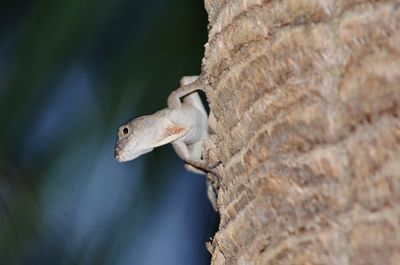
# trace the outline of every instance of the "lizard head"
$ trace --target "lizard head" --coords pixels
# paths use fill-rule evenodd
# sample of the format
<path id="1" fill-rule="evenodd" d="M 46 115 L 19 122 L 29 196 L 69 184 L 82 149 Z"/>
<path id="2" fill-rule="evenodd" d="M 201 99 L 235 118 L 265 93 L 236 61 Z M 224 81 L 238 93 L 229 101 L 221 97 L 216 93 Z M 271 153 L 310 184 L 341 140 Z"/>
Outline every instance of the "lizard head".
<path id="1" fill-rule="evenodd" d="M 153 125 L 151 120 L 150 116 L 144 116 L 133 120 L 119 127 L 117 134 L 117 138 L 114 155 L 117 161 L 122 162 L 132 160 L 143 154 L 147 153 L 153 150 L 153 142 L 151 134 Z"/>
<path id="2" fill-rule="evenodd" d="M 116 160 L 120 162 L 130 161 L 142 155 L 151 151 L 156 147 L 169 143 L 179 138 L 187 132 L 186 128 L 173 124 L 168 118 L 169 109 L 164 109 L 153 114 L 144 116 L 134 119 L 119 127 L 117 134 L 117 139 L 114 152 Z"/>

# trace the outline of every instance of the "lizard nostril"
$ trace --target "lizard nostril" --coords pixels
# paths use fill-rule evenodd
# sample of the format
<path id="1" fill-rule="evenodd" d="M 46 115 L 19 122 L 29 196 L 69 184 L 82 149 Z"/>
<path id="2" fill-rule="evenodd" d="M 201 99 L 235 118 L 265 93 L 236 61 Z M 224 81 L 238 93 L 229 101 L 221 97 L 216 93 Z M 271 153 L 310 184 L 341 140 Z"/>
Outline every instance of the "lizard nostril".
<path id="1" fill-rule="evenodd" d="M 128 134 L 129 130 L 126 126 L 124 129 L 123 127 L 123 133 L 124 135 Z"/>

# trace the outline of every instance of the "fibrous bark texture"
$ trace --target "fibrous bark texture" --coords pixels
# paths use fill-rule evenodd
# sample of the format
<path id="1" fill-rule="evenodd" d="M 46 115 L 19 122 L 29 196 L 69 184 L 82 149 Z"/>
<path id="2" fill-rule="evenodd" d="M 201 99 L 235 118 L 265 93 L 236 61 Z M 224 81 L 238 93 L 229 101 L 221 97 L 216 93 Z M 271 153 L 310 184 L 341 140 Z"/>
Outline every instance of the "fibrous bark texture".
<path id="1" fill-rule="evenodd" d="M 202 67 L 211 84 L 207 96 L 217 122 L 216 134 L 212 141 L 213 146 L 206 157 L 212 163 L 220 160 L 218 184 L 218 206 L 221 217 L 219 229 L 209 247 L 214 265 L 231 264 L 400 264 L 400 21 L 400 1 L 325 0 L 206 0 L 205 5 L 209 15 L 209 38 Z"/>

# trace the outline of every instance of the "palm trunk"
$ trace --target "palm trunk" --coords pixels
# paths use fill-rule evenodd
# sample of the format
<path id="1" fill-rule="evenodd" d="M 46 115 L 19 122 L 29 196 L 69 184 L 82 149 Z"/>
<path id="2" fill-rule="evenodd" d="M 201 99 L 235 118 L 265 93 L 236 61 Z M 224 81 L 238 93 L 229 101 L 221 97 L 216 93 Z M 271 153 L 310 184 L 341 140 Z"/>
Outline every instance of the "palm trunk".
<path id="1" fill-rule="evenodd" d="M 216 134 L 206 157 L 212 165 L 219 160 L 221 176 L 218 180 L 218 206 L 221 217 L 219 229 L 210 246 L 213 265 L 232 264 L 400 264 L 400 21 L 400 1 L 325 0 L 293 0 L 273 1 L 251 0 L 205 0 L 210 26 L 208 43 L 202 67 L 212 85 L 206 95 L 217 122 Z"/>

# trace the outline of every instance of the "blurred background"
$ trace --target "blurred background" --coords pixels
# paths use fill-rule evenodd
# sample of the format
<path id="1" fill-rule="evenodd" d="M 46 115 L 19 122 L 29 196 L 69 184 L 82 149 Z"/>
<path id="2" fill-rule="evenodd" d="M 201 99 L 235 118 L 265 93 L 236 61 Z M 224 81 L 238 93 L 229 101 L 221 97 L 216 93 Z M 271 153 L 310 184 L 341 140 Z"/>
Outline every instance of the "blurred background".
<path id="1" fill-rule="evenodd" d="M 152 113 L 165 107 L 168 94 L 178 87 L 180 76 L 199 74 L 202 56 L 207 38 L 207 17 L 202 1 L 170 0 L 70 0 L 66 1 L 44 0 L 27 1 L 8 0 L 0 2 L 0 264 L 209 264 L 210 258 L 204 244 L 214 234 L 218 224 L 218 218 L 206 196 L 205 177 L 186 172 L 180 159 L 175 155 L 171 146 L 162 147 L 133 161 L 122 163 L 115 162 L 113 152 L 117 127 L 133 117 Z"/>

